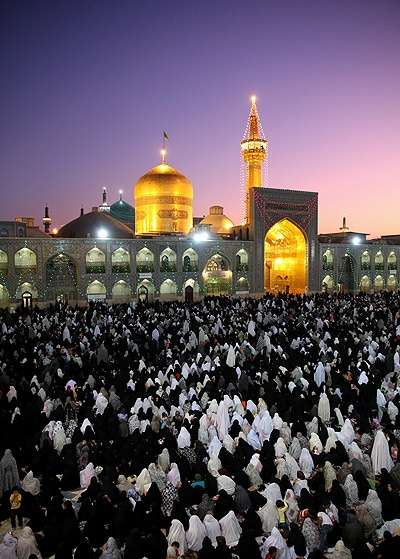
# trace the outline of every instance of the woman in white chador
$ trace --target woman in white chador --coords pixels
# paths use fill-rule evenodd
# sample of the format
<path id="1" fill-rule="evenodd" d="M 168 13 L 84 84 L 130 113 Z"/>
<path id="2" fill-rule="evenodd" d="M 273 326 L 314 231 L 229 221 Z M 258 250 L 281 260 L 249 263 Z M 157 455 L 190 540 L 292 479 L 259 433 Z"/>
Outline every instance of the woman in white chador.
<path id="1" fill-rule="evenodd" d="M 201 521 L 197 515 L 192 515 L 189 520 L 189 528 L 186 533 L 186 537 L 187 545 L 189 550 L 197 552 L 201 549 L 204 539 L 207 535 L 206 529 Z"/>
<path id="2" fill-rule="evenodd" d="M 233 511 L 229 511 L 220 521 L 222 536 L 224 536 L 227 546 L 230 547 L 236 546 L 239 541 L 240 536 L 242 532 L 242 529 Z"/>
<path id="3" fill-rule="evenodd" d="M 385 435 L 380 429 L 376 433 L 372 450 L 371 455 L 372 464 L 375 475 L 380 474 L 381 470 L 386 469 L 389 473 L 393 466 L 393 461 L 390 454 L 389 445 Z"/>

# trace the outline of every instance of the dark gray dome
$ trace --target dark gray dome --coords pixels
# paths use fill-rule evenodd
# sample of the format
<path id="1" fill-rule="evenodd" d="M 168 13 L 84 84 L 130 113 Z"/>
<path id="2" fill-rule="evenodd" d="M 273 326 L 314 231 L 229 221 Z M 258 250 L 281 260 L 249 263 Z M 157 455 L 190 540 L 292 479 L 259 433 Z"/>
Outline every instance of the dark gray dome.
<path id="1" fill-rule="evenodd" d="M 57 237 L 70 238 L 107 238 L 116 239 L 133 238 L 133 230 L 106 212 L 93 211 L 79 217 L 64 225 L 58 232 Z"/>

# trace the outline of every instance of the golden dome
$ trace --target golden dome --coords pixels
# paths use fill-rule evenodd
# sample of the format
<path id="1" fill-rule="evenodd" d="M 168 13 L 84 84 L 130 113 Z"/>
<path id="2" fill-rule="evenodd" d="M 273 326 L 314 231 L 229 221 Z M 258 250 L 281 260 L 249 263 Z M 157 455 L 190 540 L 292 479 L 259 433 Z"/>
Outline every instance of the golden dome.
<path id="1" fill-rule="evenodd" d="M 193 226 L 192 206 L 193 200 L 193 190 L 192 183 L 181 173 L 166 163 L 161 163 L 151 169 L 138 180 L 134 188 L 135 210 L 135 232 L 139 235 L 155 235 L 176 233 L 187 234 Z"/>
<path id="2" fill-rule="evenodd" d="M 230 233 L 231 229 L 234 225 L 232 221 L 225 215 L 223 213 L 223 207 L 219 206 L 211 206 L 209 210 L 209 215 L 204 218 L 200 223 L 200 225 L 209 225 L 211 230 L 215 233 L 221 235 L 226 235 Z"/>

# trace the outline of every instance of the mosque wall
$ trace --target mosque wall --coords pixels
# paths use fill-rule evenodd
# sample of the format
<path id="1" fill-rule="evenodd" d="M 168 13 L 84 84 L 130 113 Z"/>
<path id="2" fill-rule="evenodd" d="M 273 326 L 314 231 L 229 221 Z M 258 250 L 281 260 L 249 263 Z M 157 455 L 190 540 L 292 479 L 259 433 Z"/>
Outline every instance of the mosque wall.
<path id="1" fill-rule="evenodd" d="M 190 238 L 158 237 L 154 239 L 114 240 L 84 239 L 22 239 L 10 238 L 0 239 L 0 306 L 20 304 L 24 292 L 32 292 L 34 303 L 43 304 L 54 303 L 59 296 L 71 303 L 85 303 L 89 297 L 121 302 L 132 300 L 138 296 L 138 287 L 143 284 L 149 288 L 149 298 L 170 299 L 184 299 L 185 287 L 190 284 L 194 289 L 194 300 L 208 294 L 205 272 L 209 259 L 215 256 L 225 264 L 224 273 L 231 279 L 226 294 L 241 295 L 256 292 L 250 276 L 254 258 L 254 243 L 247 241 L 234 241 L 217 238 L 197 242 Z M 23 249 L 22 255 L 16 261 L 16 253 Z M 209 274 L 219 274 L 218 270 Z M 241 261 L 238 255 L 239 251 L 242 256 Z"/>
<path id="2" fill-rule="evenodd" d="M 398 267 L 400 260 L 400 246 L 380 243 L 370 243 L 355 244 L 350 243 L 320 243 L 319 289 L 327 291 L 358 291 L 371 292 L 385 290 L 395 290 L 399 288 L 398 273 Z"/>

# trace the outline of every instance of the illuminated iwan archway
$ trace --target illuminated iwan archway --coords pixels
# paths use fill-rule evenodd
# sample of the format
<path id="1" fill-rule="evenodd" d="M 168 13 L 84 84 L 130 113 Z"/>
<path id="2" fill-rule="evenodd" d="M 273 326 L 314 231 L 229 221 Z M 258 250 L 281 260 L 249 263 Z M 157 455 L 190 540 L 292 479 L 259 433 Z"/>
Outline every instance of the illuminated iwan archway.
<path id="1" fill-rule="evenodd" d="M 307 241 L 303 232 L 292 222 L 287 219 L 283 219 L 272 226 L 266 234 L 264 246 L 264 284 L 266 291 L 271 292 L 304 293 L 307 285 Z"/>

